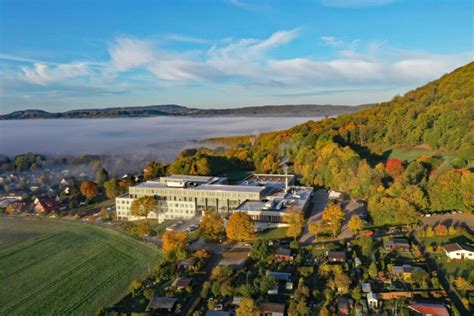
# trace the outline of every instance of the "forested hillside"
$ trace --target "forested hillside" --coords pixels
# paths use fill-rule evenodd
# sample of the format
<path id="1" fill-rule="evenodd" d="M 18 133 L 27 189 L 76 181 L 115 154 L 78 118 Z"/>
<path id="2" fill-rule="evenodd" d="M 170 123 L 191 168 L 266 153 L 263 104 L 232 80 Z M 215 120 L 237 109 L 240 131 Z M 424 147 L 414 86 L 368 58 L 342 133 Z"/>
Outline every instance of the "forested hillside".
<path id="1" fill-rule="evenodd" d="M 250 136 L 212 140 L 227 145 L 226 150 L 201 150 L 181 154 L 168 171 L 198 174 L 210 174 L 231 168 L 245 168 L 267 173 L 282 172 L 281 162 L 288 162 L 301 177 L 302 184 L 324 187 L 347 192 L 355 198 L 366 198 L 369 203 L 369 209 L 375 222 L 379 224 L 410 221 L 419 212 L 455 209 L 474 211 L 474 175 L 471 170 L 474 165 L 474 63 L 470 63 L 426 85 L 393 100 L 359 112 L 317 122 L 310 121 L 285 131 L 264 134 L 257 137 Z M 401 147 L 412 149 L 418 147 L 426 149 L 429 154 L 420 155 L 416 159 L 404 160 L 386 157 L 392 147 Z M 452 159 L 443 159 L 444 154 L 449 155 Z"/>

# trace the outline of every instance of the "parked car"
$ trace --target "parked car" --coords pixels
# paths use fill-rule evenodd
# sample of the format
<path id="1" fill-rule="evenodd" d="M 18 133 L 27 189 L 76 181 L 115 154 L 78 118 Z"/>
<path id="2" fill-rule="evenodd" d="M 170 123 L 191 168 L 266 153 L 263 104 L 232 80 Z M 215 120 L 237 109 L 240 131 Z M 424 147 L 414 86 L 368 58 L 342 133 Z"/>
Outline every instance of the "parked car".
<path id="1" fill-rule="evenodd" d="M 372 230 L 366 230 L 362 232 L 362 236 L 368 237 L 373 235 L 374 233 L 374 231 Z"/>

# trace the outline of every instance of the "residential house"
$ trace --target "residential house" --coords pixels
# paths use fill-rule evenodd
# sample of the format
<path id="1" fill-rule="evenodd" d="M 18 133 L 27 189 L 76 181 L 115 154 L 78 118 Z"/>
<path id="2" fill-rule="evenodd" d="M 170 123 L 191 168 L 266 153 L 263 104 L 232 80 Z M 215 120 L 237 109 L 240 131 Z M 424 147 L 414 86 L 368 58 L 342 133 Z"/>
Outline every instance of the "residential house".
<path id="1" fill-rule="evenodd" d="M 383 245 L 385 249 L 385 250 L 390 251 L 397 250 L 401 250 L 405 252 L 409 252 L 410 250 L 410 244 L 407 239 L 399 238 L 391 238 L 393 239 L 385 240 L 383 241 Z"/>
<path id="2" fill-rule="evenodd" d="M 364 293 L 368 293 L 372 292 L 371 285 L 370 283 L 363 283 L 362 286 L 362 292 Z"/>
<path id="3" fill-rule="evenodd" d="M 209 310 L 208 312 L 207 310 L 206 316 L 232 316 L 234 315 L 233 311 L 225 311 Z"/>
<path id="4" fill-rule="evenodd" d="M 412 302 L 408 305 L 408 309 L 415 315 L 432 316 L 450 316 L 449 312 L 444 304 L 440 303 L 432 302 Z"/>
<path id="5" fill-rule="evenodd" d="M 149 303 L 147 307 L 147 312 L 148 310 L 151 314 L 155 314 L 159 315 L 163 313 L 171 313 L 175 312 L 176 306 L 178 300 L 177 298 L 159 297 L 154 297 Z"/>
<path id="6" fill-rule="evenodd" d="M 284 261 L 289 261 L 292 259 L 291 254 L 291 250 L 286 248 L 280 247 L 276 250 L 275 254 L 275 258 Z"/>
<path id="7" fill-rule="evenodd" d="M 278 281 L 287 282 L 291 280 L 291 275 L 290 273 L 282 272 L 268 272 L 268 276 L 272 277 Z"/>
<path id="8" fill-rule="evenodd" d="M 378 308 L 379 302 L 376 294 L 372 292 L 371 292 L 367 294 L 367 303 L 369 307 L 374 309 Z"/>
<path id="9" fill-rule="evenodd" d="M 38 213 L 46 213 L 54 211 L 59 210 L 60 206 L 55 200 L 48 197 L 39 197 L 41 198 L 36 198 L 34 202 L 35 206 L 35 211 Z"/>
<path id="10" fill-rule="evenodd" d="M 462 260 L 466 259 L 470 260 L 474 260 L 474 247 L 462 244 L 456 242 L 456 243 L 445 244 L 444 247 L 445 252 L 447 256 L 451 259 L 456 260 Z"/>
<path id="11" fill-rule="evenodd" d="M 250 254 L 250 248 L 248 247 L 243 247 L 235 246 L 229 250 L 222 253 L 223 258 L 219 261 L 218 265 L 221 266 L 226 266 L 232 268 L 238 269 L 243 267 L 245 263 L 248 259 Z"/>
<path id="12" fill-rule="evenodd" d="M 259 307 L 260 315 L 263 316 L 284 316 L 285 309 L 285 305 L 280 303 L 261 303 Z"/>
<path id="13" fill-rule="evenodd" d="M 345 297 L 339 297 L 337 300 L 337 306 L 338 316 L 346 316 L 350 315 L 350 305 L 352 305 L 352 301 Z"/>
<path id="14" fill-rule="evenodd" d="M 182 289 L 186 288 L 190 286 L 192 282 L 192 279 L 190 278 L 178 278 L 173 282 L 172 286 L 177 289 Z"/>
<path id="15" fill-rule="evenodd" d="M 332 263 L 345 263 L 346 261 L 346 252 L 344 251 L 328 251 L 327 253 L 328 261 Z"/>
<path id="16" fill-rule="evenodd" d="M 408 282 L 411 281 L 412 274 L 419 271 L 423 271 L 424 270 L 420 267 L 408 265 L 397 266 L 393 266 L 392 271 L 394 275 L 400 279 Z"/>

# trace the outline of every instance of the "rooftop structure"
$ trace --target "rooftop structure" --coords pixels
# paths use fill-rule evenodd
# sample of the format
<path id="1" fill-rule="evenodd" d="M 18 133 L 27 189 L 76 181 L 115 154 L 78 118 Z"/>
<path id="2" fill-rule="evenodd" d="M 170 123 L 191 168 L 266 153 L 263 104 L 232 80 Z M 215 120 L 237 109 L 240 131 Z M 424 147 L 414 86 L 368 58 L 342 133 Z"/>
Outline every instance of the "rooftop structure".
<path id="1" fill-rule="evenodd" d="M 154 311 L 165 311 L 169 312 L 173 311 L 178 300 L 177 298 L 159 297 L 154 297 L 149 303 L 147 309 L 149 311 L 153 310 Z"/>

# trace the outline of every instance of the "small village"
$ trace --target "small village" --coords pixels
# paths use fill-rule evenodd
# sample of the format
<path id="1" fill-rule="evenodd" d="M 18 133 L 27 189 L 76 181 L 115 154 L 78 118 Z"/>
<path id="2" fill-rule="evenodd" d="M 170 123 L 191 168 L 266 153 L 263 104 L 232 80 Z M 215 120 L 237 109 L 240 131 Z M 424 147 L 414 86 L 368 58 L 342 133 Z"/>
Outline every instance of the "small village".
<path id="1" fill-rule="evenodd" d="M 371 224 L 364 201 L 352 200 L 340 192 L 320 190 L 312 193 L 308 201 L 303 203 L 299 212 L 301 218 L 287 219 L 286 210 L 261 209 L 259 217 L 246 216 L 237 226 L 249 227 L 250 231 L 232 232 L 229 228 L 233 215 L 244 211 L 222 214 L 208 209 L 201 214 L 164 220 L 135 216 L 132 221 L 120 220 L 114 205 L 89 208 L 88 212 L 68 214 L 72 184 L 77 183 L 77 178 L 62 176 L 67 172 L 61 172 L 55 177 L 58 184 L 51 186 L 34 178 L 12 175 L 2 177 L 2 183 L 10 186 L 15 194 L 3 193 L 1 206 L 8 215 L 55 220 L 73 220 L 90 224 L 105 225 L 162 248 L 166 256 L 152 270 L 147 278 L 134 280 L 130 285 L 129 294 L 114 306 L 105 306 L 100 313 L 110 315 L 117 314 L 144 313 L 160 315 L 205 315 L 214 316 L 237 315 L 316 315 L 355 315 L 461 315 L 457 308 L 461 304 L 468 309 L 472 301 L 472 285 L 474 257 L 469 222 L 472 215 L 455 212 L 440 215 L 420 216 L 418 222 L 408 226 L 378 227 Z M 289 192 L 291 187 L 297 188 L 295 177 L 288 175 L 251 175 L 239 184 L 252 187 L 252 180 L 271 188 L 271 195 L 280 197 L 276 191 Z M 209 182 L 211 178 L 173 175 L 164 187 L 174 187 L 177 180 Z M 321 226 L 332 226 L 327 218 L 340 218 L 334 233 Z M 275 226 L 265 220 L 277 221 L 272 217 L 261 217 L 269 212 L 273 216 L 280 216 Z M 15 190 L 17 183 L 26 183 L 29 189 Z M 83 182 L 91 179 L 83 173 L 80 177 Z M 186 190 L 187 185 L 179 184 L 179 190 Z M 132 183 L 145 183 L 138 177 Z M 328 209 L 334 210 L 325 220 Z M 102 205 L 98 199 L 93 205 Z M 168 207 L 169 212 L 179 212 Z M 253 208 L 248 211 L 255 213 L 257 209 Z"/>

